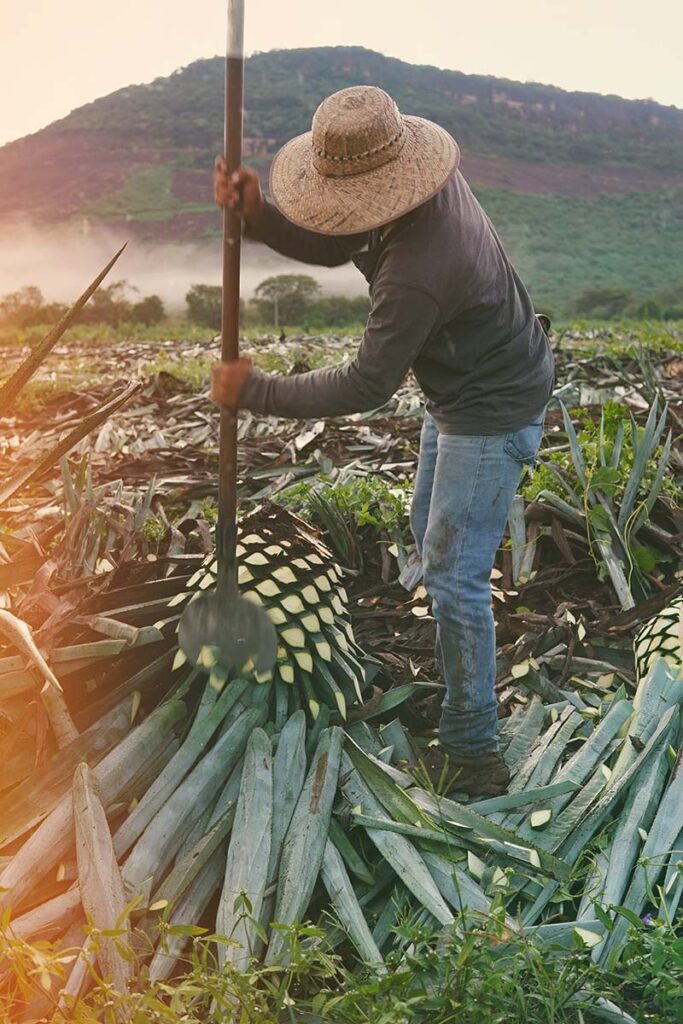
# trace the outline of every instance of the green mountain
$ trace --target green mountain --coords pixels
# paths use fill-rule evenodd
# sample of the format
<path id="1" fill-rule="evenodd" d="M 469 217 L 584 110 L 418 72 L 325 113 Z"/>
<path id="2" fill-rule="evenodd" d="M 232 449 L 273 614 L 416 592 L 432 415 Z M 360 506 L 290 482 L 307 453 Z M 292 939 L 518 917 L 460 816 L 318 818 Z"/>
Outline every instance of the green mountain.
<path id="1" fill-rule="evenodd" d="M 683 110 L 646 101 L 635 101 L 408 64 L 355 46 L 267 52 L 253 55 L 246 64 L 245 155 L 266 175 L 271 157 L 285 140 L 308 129 L 316 106 L 326 94 L 352 84 L 372 83 L 388 89 L 402 110 L 438 121 L 456 137 L 463 153 L 462 169 L 486 208 L 538 303 L 567 311 L 586 288 L 620 288 L 642 298 L 683 284 Z M 222 146 L 223 60 L 216 58 L 197 61 L 166 78 L 123 89 L 90 103 L 37 133 L 0 148 L 0 228 L 19 222 L 47 225 L 107 226 L 150 241 L 215 239 L 220 224 L 211 197 L 210 173 L 214 155 Z"/>

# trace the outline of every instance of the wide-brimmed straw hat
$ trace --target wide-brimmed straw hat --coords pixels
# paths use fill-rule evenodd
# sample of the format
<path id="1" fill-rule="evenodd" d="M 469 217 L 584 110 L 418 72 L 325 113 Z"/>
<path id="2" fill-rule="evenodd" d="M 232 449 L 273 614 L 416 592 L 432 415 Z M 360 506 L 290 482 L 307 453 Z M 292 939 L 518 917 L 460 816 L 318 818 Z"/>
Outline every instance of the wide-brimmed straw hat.
<path id="1" fill-rule="evenodd" d="M 402 115 L 391 97 L 379 87 L 359 86 L 338 91 L 322 101 L 313 118 L 312 130 L 291 140 L 277 154 L 271 167 L 270 188 L 274 201 L 287 218 L 295 223 L 323 234 L 344 235 L 372 230 L 419 206 L 441 189 L 459 162 L 459 149 L 451 135 L 435 123 L 419 117 Z"/>

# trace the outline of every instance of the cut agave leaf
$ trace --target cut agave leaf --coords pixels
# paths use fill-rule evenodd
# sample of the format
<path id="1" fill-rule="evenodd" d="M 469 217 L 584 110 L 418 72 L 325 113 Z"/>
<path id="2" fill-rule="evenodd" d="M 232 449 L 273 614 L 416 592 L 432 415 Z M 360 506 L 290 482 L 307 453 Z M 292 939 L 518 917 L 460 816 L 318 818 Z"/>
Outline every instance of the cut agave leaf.
<path id="1" fill-rule="evenodd" d="M 317 634 L 321 634 L 321 625 L 318 617 L 315 613 L 308 611 L 299 620 L 300 624 L 308 633 Z"/>
<path id="2" fill-rule="evenodd" d="M 300 668 L 310 674 L 313 670 L 313 659 L 310 653 L 306 650 L 301 650 L 293 649 L 291 653 Z"/>
<path id="3" fill-rule="evenodd" d="M 306 644 L 306 635 L 303 630 L 297 626 L 289 625 L 280 631 L 280 637 L 291 647 L 300 648 L 304 648 Z"/>
<path id="4" fill-rule="evenodd" d="M 289 584 L 293 584 L 297 582 L 297 578 L 290 568 L 283 566 L 284 567 L 277 568 L 272 571 L 272 575 L 278 582 L 286 585 Z"/>
<path id="5" fill-rule="evenodd" d="M 292 615 L 300 615 L 304 613 L 306 609 L 306 607 L 298 594 L 287 594 L 281 600 L 281 604 L 286 611 Z"/>
<path id="6" fill-rule="evenodd" d="M 258 566 L 265 566 L 269 564 L 269 559 L 263 552 L 254 552 L 245 556 L 244 561 L 247 565 Z"/>

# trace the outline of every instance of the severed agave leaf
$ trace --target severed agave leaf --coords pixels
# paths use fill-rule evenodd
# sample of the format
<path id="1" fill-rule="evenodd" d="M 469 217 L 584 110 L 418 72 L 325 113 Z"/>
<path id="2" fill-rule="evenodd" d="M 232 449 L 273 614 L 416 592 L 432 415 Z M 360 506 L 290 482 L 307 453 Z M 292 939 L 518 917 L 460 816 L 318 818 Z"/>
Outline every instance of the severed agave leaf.
<path id="1" fill-rule="evenodd" d="M 73 797 L 79 889 L 84 910 L 101 933 L 122 929 L 125 937 L 127 930 L 125 919 L 126 904 L 122 879 L 115 855 L 110 831 L 94 778 L 88 765 L 82 762 L 75 770 L 73 785 Z M 112 935 L 100 934 L 98 938 L 97 956 L 103 976 L 110 979 L 115 989 L 122 994 L 128 990 L 133 978 L 133 961 L 121 955 L 116 939 Z"/>

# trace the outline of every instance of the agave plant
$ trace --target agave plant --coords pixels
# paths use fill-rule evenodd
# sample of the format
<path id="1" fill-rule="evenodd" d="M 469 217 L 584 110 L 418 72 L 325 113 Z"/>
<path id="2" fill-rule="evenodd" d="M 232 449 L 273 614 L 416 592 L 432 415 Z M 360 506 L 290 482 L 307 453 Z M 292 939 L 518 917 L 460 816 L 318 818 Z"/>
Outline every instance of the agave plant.
<path id="1" fill-rule="evenodd" d="M 634 607 L 637 599 L 647 596 L 648 586 L 637 557 L 635 541 L 639 531 L 647 521 L 661 490 L 669 461 L 672 438 L 671 430 L 666 435 L 652 480 L 646 484 L 645 478 L 665 431 L 667 412 L 666 406 L 660 414 L 656 401 L 651 408 L 642 432 L 631 415 L 629 421 L 629 428 L 632 463 L 627 472 L 622 465 L 625 454 L 626 421 L 622 419 L 612 443 L 607 443 L 605 410 L 601 415 L 596 459 L 589 464 L 566 408 L 562 405 L 564 424 L 578 487 L 574 487 L 564 472 L 551 460 L 543 464 L 555 477 L 565 497 L 547 489 L 540 492 L 538 498 L 554 506 L 585 533 L 598 561 L 605 567 L 624 610 Z M 621 478 L 626 479 L 623 488 L 617 485 Z"/>
<path id="2" fill-rule="evenodd" d="M 241 523 L 237 551 L 239 562 L 238 581 L 244 597 L 264 606 L 276 627 L 279 641 L 277 662 L 273 672 L 258 678 L 259 682 L 274 681 L 276 700 L 276 723 L 282 725 L 288 715 L 306 705 L 315 721 L 322 705 L 346 719 L 347 706 L 360 701 L 368 680 L 362 654 L 355 642 L 341 570 L 326 547 L 304 521 L 280 507 L 266 504 L 252 511 Z M 170 600 L 169 608 L 179 610 L 203 590 L 215 586 L 217 566 L 214 556 L 208 556 L 187 582 L 187 586 Z M 226 679 L 225 669 L 216 661 L 213 649 L 205 648 L 202 654 L 203 667 L 210 670 L 212 681 L 221 685 Z M 173 662 L 176 667 L 185 663 L 180 651 Z"/>

